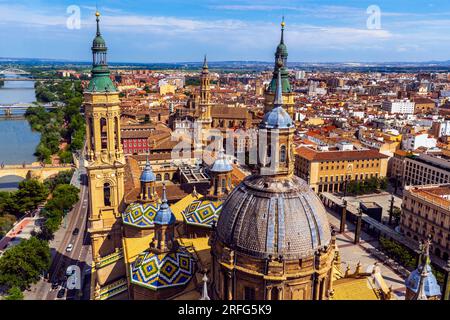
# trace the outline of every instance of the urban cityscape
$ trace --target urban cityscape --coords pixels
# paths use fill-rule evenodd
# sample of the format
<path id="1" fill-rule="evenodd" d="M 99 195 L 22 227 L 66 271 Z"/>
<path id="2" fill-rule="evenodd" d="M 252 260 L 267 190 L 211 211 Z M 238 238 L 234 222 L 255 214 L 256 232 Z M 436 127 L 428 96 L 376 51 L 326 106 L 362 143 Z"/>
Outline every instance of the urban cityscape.
<path id="1" fill-rule="evenodd" d="M 368 3 L 354 8 L 329 1 L 319 9 L 331 20 L 360 14 L 367 32 L 382 46 L 386 55 L 354 57 L 359 40 L 355 38 L 346 61 L 345 46 L 328 55 L 313 55 L 322 47 L 304 49 L 309 57 L 302 60 L 302 46 L 297 39 L 300 26 L 298 15 L 313 14 L 316 5 L 308 1 L 281 1 L 278 8 L 267 1 L 201 1 L 188 10 L 193 17 L 200 8 L 223 13 L 199 22 L 173 13 L 166 23 L 154 17 L 151 23 L 124 7 L 112 8 L 115 2 L 68 4 L 57 17 L 46 20 L 46 27 L 62 24 L 68 38 L 73 33 L 75 46 L 59 41 L 57 30 L 33 42 L 27 33 L 16 54 L 0 50 L 0 203 L 0 300 L 189 300 L 252 301 L 297 300 L 450 300 L 450 50 L 430 56 L 431 43 L 421 57 L 392 49 L 383 36 L 383 16 L 392 17 L 403 7 Z M 177 52 L 164 52 L 165 44 L 146 44 L 142 59 L 134 52 L 136 37 L 129 30 L 133 24 L 137 27 L 163 29 L 162 34 L 183 30 L 184 42 L 204 29 L 204 40 L 192 39 L 195 49 L 180 42 Z M 12 17 L 21 9 L 39 34 L 41 11 L 13 3 L 0 2 L 0 7 Z M 271 31 L 254 35 L 247 48 L 242 46 L 243 28 L 261 23 L 264 18 Z M 313 31 L 328 41 L 330 26 Z M 418 15 L 433 17 L 431 4 Z M 221 36 L 228 43 L 212 49 Z M 247 12 L 250 19 L 246 25 L 238 23 Z M 214 34 L 216 28 L 227 28 L 223 36 Z M 222 22 L 209 29 L 208 22 Z M 238 33 L 234 45 L 230 34 Z M 422 52 L 411 45 L 407 50 Z M 235 20 L 225 20 L 231 12 Z M 120 33 L 123 26 L 129 36 Z"/>

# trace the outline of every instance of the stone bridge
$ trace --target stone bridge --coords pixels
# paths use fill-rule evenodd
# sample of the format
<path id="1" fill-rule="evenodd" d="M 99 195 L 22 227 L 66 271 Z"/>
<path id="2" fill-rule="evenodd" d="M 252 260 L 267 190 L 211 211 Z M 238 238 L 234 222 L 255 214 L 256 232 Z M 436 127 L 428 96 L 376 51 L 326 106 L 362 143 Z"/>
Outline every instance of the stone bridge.
<path id="1" fill-rule="evenodd" d="M 37 179 L 42 182 L 46 179 L 56 175 L 60 172 L 71 170 L 76 168 L 72 165 L 61 165 L 57 166 L 51 165 L 42 165 L 38 163 L 34 163 L 30 165 L 6 165 L 0 166 L 0 179 L 6 177 L 17 177 L 25 179 L 31 179 L 29 178 Z"/>

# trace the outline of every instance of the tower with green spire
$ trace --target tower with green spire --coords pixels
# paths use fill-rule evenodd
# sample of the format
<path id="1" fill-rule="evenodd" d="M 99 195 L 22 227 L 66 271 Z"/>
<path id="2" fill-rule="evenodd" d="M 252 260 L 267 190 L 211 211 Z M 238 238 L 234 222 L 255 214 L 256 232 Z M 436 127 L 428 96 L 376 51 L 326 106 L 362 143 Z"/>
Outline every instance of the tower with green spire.
<path id="1" fill-rule="evenodd" d="M 92 74 L 92 78 L 86 91 L 91 92 L 116 92 L 117 90 L 110 78 L 110 71 L 107 62 L 107 48 L 106 43 L 100 32 L 100 13 L 96 11 L 96 17 L 97 29 L 96 36 L 93 41 L 92 49 L 93 63 Z"/>
<path id="2" fill-rule="evenodd" d="M 85 111 L 86 129 L 86 143 L 85 162 L 89 184 L 89 231 L 91 238 L 93 259 L 96 264 L 102 257 L 110 255 L 122 247 L 121 234 L 121 228 L 117 220 L 121 218 L 121 211 L 123 206 L 124 186 L 124 174 L 125 160 L 121 140 L 120 118 L 121 114 L 119 93 L 110 78 L 110 72 L 107 62 L 107 50 L 106 43 L 100 32 L 100 13 L 96 11 L 97 31 L 91 50 L 93 57 L 92 79 L 84 92 L 83 102 Z"/>
<path id="3" fill-rule="evenodd" d="M 281 25 L 281 37 L 279 45 L 277 47 L 275 54 L 275 63 L 273 75 L 272 79 L 265 93 L 265 113 L 269 112 L 273 105 L 277 84 L 278 74 L 281 74 L 282 89 L 283 97 L 283 105 L 284 107 L 291 117 L 294 117 L 294 97 L 289 80 L 289 73 L 287 67 L 288 50 L 284 42 L 284 36 L 285 25 L 284 16 Z"/>

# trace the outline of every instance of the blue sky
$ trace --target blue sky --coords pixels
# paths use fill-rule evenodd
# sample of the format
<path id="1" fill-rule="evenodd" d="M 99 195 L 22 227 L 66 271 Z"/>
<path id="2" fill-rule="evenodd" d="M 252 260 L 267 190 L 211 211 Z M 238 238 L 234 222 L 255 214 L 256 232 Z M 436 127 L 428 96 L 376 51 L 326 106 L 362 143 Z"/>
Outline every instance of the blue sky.
<path id="1" fill-rule="evenodd" d="M 369 61 L 413 61 L 450 60 L 450 1 L 393 0 L 347 0 L 343 1 L 315 0 L 193 0 L 189 1 L 173 0 L 97 0 L 98 6 L 102 14 L 102 31 L 109 47 L 109 60 L 117 62 L 165 62 L 200 61 L 205 52 L 211 60 L 248 60 L 271 61 L 280 35 L 279 23 L 282 15 L 286 18 L 286 42 L 289 52 L 289 61 L 304 62 Z M 0 57 L 28 57 L 90 61 L 90 47 L 95 31 L 95 11 L 96 1 L 74 0 L 20 0 L 10 1 L 0 0 Z M 70 15 L 67 11 L 69 5 L 77 5 L 81 10 L 81 29 L 68 29 L 66 22 Z M 381 9 L 380 29 L 368 29 L 367 24 L 368 17 L 367 8 L 371 5 L 376 5 Z"/>

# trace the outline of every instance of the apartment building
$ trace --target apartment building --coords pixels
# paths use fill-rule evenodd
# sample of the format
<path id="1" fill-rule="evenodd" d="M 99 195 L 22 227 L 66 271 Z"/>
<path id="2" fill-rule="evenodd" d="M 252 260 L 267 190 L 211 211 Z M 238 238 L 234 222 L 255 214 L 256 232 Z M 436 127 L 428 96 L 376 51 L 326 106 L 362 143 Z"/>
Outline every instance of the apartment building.
<path id="1" fill-rule="evenodd" d="M 339 192 L 344 190 L 345 186 L 345 180 L 364 180 L 372 178 L 386 177 L 389 157 L 375 150 L 370 149 L 364 150 L 336 150 L 320 151 L 307 147 L 301 147 L 296 150 L 295 174 L 307 182 L 316 193 L 325 192 Z"/>
<path id="2" fill-rule="evenodd" d="M 403 177 L 403 186 L 416 185 L 441 184 L 450 182 L 450 157 L 447 155 L 440 152 L 429 152 L 418 155 L 405 157 Z"/>
<path id="3" fill-rule="evenodd" d="M 400 223 L 400 229 L 406 236 L 415 240 L 424 240 L 428 235 L 432 235 L 433 245 L 433 253 L 445 261 L 448 260 L 450 251 L 450 184 L 444 184 L 440 185 L 410 186 L 405 188 L 402 207 L 402 215 Z"/>

